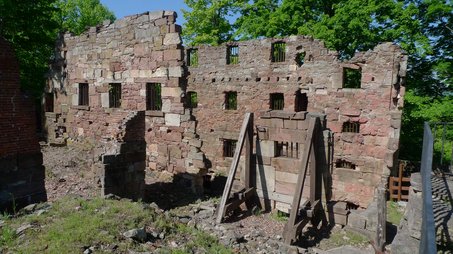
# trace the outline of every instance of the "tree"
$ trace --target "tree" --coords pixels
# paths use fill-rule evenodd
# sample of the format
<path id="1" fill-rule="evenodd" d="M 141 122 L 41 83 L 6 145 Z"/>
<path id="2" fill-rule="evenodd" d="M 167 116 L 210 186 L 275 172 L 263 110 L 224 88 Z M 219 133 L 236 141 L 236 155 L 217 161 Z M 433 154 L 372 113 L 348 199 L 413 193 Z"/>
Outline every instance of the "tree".
<path id="1" fill-rule="evenodd" d="M 45 82 L 45 74 L 48 70 L 48 65 L 55 43 L 56 38 L 59 31 L 68 30 L 79 34 L 87 26 L 93 26 L 106 19 L 114 19 L 113 14 L 109 11 L 97 0 L 0 0 L 0 35 L 10 42 L 14 49 L 20 66 L 21 87 L 32 94 L 36 98 L 41 98 Z"/>
<path id="2" fill-rule="evenodd" d="M 219 44 L 233 39 L 233 27 L 228 20 L 228 19 L 236 14 L 243 1 L 239 0 L 184 0 L 188 7 L 192 9 L 191 11 L 182 10 L 184 17 L 187 21 L 184 27 L 182 35 L 186 43 L 190 45 L 205 44 L 217 45 Z"/>
<path id="3" fill-rule="evenodd" d="M 58 7 L 60 11 L 57 14 L 57 19 L 60 24 L 60 28 L 64 31 L 68 31 L 78 35 L 79 34 L 86 30 L 86 28 L 91 26 L 95 26 L 101 23 L 105 20 L 109 20 L 113 21 L 116 19 L 114 14 L 107 8 L 101 4 L 99 0 L 58 0 Z"/>
<path id="4" fill-rule="evenodd" d="M 44 75 L 48 69 L 48 61 L 51 54 L 55 42 L 58 25 L 56 21 L 52 18 L 56 10 L 55 5 L 55 0 L 23 0 L 19 1 L 13 0 L 0 0 L 0 35 L 10 42 L 14 49 L 20 66 L 21 85 L 23 89 L 31 92 L 33 96 L 39 97 L 43 90 L 45 80 Z"/>

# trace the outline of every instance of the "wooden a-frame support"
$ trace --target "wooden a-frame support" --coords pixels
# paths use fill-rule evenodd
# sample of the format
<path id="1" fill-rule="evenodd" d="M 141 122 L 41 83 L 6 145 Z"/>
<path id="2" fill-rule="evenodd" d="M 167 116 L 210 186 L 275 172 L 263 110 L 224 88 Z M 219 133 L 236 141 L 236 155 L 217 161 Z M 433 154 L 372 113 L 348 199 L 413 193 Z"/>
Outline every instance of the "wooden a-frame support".
<path id="1" fill-rule="evenodd" d="M 285 244 L 293 244 L 306 224 L 311 221 L 312 225 L 317 226 L 322 219 L 323 225 L 327 225 L 327 221 L 325 213 L 323 209 L 321 200 L 322 194 L 322 161 L 317 150 L 323 148 L 321 144 L 320 135 L 321 130 L 320 125 L 320 120 L 318 117 L 310 118 L 309 126 L 302 159 L 302 166 L 299 173 L 295 192 L 291 208 L 289 220 L 285 226 L 283 236 Z M 310 172 L 310 199 L 299 207 L 308 169 Z"/>
<path id="2" fill-rule="evenodd" d="M 254 165 L 252 165 L 253 139 L 253 113 L 246 113 L 240 132 L 238 141 L 229 173 L 217 214 L 216 223 L 221 223 L 224 217 L 238 207 L 244 202 L 246 202 L 247 208 L 251 209 L 249 200 L 252 196 L 256 195 L 256 191 L 254 187 L 251 187 L 250 177 L 250 173 Z M 242 172 L 242 182 L 244 183 L 244 187 L 240 192 L 236 193 L 232 199 L 230 195 L 234 179 L 239 163 L 240 156 L 244 145 L 245 142 L 245 163 L 244 172 Z"/>

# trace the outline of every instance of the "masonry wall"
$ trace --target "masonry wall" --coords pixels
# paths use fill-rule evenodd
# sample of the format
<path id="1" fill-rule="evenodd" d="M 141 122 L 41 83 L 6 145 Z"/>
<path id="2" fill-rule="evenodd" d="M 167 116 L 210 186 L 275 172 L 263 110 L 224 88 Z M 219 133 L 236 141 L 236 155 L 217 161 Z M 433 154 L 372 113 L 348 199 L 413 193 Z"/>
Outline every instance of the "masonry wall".
<path id="1" fill-rule="evenodd" d="M 42 156 L 36 133 L 36 125 L 34 109 L 34 105 L 31 98 L 26 96 L 20 91 L 19 68 L 18 63 L 13 50 L 10 46 L 4 39 L 0 37 L 0 108 L 1 106 L 0 116 L 0 210 L 7 208 L 18 208 L 27 204 L 46 200 L 46 194 L 44 185 L 45 172 L 42 163 Z"/>
<path id="2" fill-rule="evenodd" d="M 216 47 L 208 46 L 197 46 L 198 62 L 197 66 L 188 66 L 187 91 L 197 92 L 198 104 L 193 113 L 198 121 L 198 131 L 203 142 L 202 149 L 215 170 L 227 171 L 232 159 L 223 156 L 223 139 L 237 139 L 240 126 L 245 112 L 254 112 L 257 119 L 270 110 L 270 93 L 284 93 L 284 111 L 295 112 L 296 92 L 306 93 L 308 100 L 307 111 L 321 113 L 327 115 L 327 126 L 333 133 L 333 141 L 334 151 L 331 169 L 333 177 L 333 199 L 351 202 L 364 207 L 372 200 L 374 189 L 378 184 L 386 181 L 397 155 L 400 129 L 402 101 L 404 90 L 402 83 L 405 77 L 406 57 L 398 46 L 387 43 L 378 45 L 375 49 L 357 54 L 349 61 L 339 61 L 337 52 L 326 49 L 321 41 L 301 36 L 293 36 L 281 39 L 255 40 L 225 44 Z M 360 88 L 343 88 L 344 68 L 361 69 Z M 286 42 L 285 62 L 271 62 L 273 42 Z M 237 91 L 237 110 L 225 110 L 225 92 Z M 238 64 L 227 64 L 227 50 L 230 45 L 239 46 Z M 359 122 L 360 128 L 359 133 L 346 133 L 342 131 L 343 122 Z M 342 167 L 335 162 L 342 160 L 355 165 L 354 169 Z M 306 54 L 302 64 L 295 60 L 300 53 Z M 257 125 L 263 124 L 256 120 Z"/>
<path id="3" fill-rule="evenodd" d="M 145 146 L 143 153 L 143 164 L 139 161 L 130 161 L 119 168 L 112 168 L 112 163 L 99 162 L 104 190 L 112 188 L 111 180 L 105 178 L 106 171 L 123 172 L 125 168 L 136 172 L 131 183 L 118 180 L 124 190 L 135 182 L 142 186 L 145 166 L 151 170 L 166 170 L 173 173 L 186 173 L 198 176 L 205 169 L 204 156 L 199 149 L 200 145 L 195 131 L 196 125 L 189 110 L 185 108 L 183 102 L 184 88 L 183 52 L 180 36 L 180 27 L 175 24 L 176 12 L 159 11 L 130 16 L 112 23 L 107 22 L 97 27 L 93 27 L 79 36 L 64 34 L 58 43 L 49 79 L 48 91 L 54 94 L 55 111 L 47 114 L 48 129 L 57 130 L 56 123 L 65 127 L 64 139 L 72 141 L 89 141 L 99 145 L 96 154 L 101 158 L 123 157 L 123 143 L 142 142 Z M 147 110 L 147 84 L 160 84 L 161 102 L 159 109 Z M 112 108 L 112 84 L 120 84 L 120 105 Z M 88 105 L 80 105 L 80 84 L 88 84 Z M 128 122 L 138 113 L 143 116 L 133 124 L 144 128 L 130 128 Z M 121 179 L 121 175 L 114 173 L 114 179 Z M 127 161 L 121 159 L 120 165 Z M 198 185 L 202 184 L 197 176 Z M 54 142 L 50 133 L 50 142 Z"/>

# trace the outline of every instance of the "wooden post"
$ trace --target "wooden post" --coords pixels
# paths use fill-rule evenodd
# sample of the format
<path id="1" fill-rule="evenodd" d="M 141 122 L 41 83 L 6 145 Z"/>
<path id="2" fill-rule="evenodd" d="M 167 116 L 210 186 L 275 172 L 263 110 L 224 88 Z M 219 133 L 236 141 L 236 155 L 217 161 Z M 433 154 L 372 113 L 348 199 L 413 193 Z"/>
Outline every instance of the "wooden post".
<path id="1" fill-rule="evenodd" d="M 245 163 L 243 175 L 243 180 L 242 178 L 245 188 L 245 189 L 249 189 L 251 187 L 250 174 L 251 170 L 254 170 L 252 161 L 253 153 L 253 136 L 254 130 L 253 113 L 250 113 L 251 115 L 249 119 L 248 125 L 246 133 L 245 144 Z"/>
<path id="2" fill-rule="evenodd" d="M 386 204 L 386 193 L 385 188 L 381 187 L 378 187 L 377 190 L 378 221 L 377 226 L 376 232 L 375 245 L 376 253 L 383 253 L 385 245 L 386 239 L 386 211 L 387 213 Z"/>
<path id="3" fill-rule="evenodd" d="M 397 201 L 401 201 L 402 190 L 402 186 L 403 172 L 404 164 L 402 163 L 400 163 L 399 167 L 398 184 L 398 188 L 397 192 L 398 198 L 397 196 Z"/>
<path id="4" fill-rule="evenodd" d="M 240 156 L 244 143 L 247 132 L 249 128 L 249 122 L 253 115 L 252 113 L 246 113 L 245 118 L 242 125 L 238 141 L 231 166 L 229 174 L 227 180 L 219 207 L 217 216 L 216 223 L 220 223 L 225 215 L 225 207 L 229 197 L 234 179 L 237 169 L 239 162 Z M 250 157 L 251 155 L 247 156 Z"/>

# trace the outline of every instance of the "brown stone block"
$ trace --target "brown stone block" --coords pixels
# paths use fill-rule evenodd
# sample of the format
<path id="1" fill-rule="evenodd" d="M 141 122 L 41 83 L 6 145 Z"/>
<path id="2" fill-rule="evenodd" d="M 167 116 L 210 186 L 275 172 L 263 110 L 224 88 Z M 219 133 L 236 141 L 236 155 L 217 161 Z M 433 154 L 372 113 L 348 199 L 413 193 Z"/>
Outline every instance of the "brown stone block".
<path id="1" fill-rule="evenodd" d="M 182 50 L 176 49 L 174 50 L 165 50 L 164 53 L 164 58 L 162 58 L 166 61 L 177 60 L 182 60 Z"/>
<path id="2" fill-rule="evenodd" d="M 300 121 L 294 120 L 284 119 L 283 122 L 283 128 L 288 129 L 298 129 L 298 122 Z M 272 120 L 274 120 L 273 118 Z M 273 125 L 272 127 L 274 127 Z"/>
<path id="3" fill-rule="evenodd" d="M 306 131 L 299 130 L 283 129 L 274 128 L 270 128 L 268 129 L 269 133 L 269 138 L 270 140 L 281 141 L 304 143 L 306 138 Z"/>
<path id="4" fill-rule="evenodd" d="M 164 18 L 156 19 L 154 23 L 156 26 L 166 25 L 168 22 L 167 18 L 165 16 Z"/>
<path id="5" fill-rule="evenodd" d="M 308 123 L 310 123 L 306 120 L 300 120 L 298 121 L 297 122 L 297 129 L 301 130 L 305 130 L 308 129 Z"/>
<path id="6" fill-rule="evenodd" d="M 282 157 L 274 157 L 276 158 L 271 158 L 271 165 L 276 168 L 276 170 L 284 172 L 294 173 L 298 174 L 300 170 L 301 166 L 301 162 L 299 159 L 295 159 Z"/>

